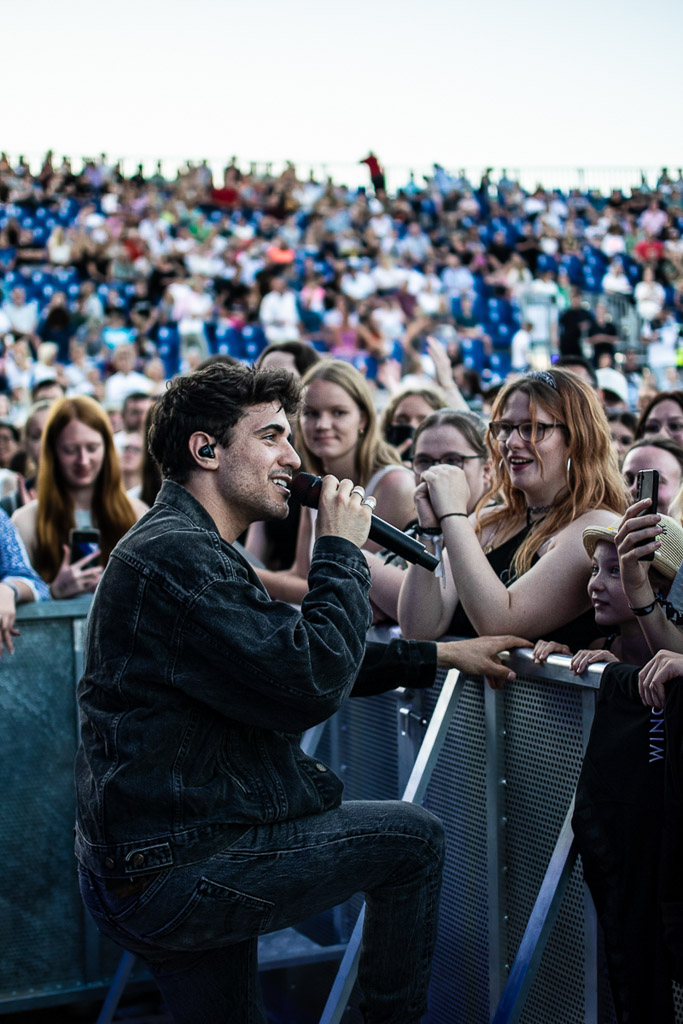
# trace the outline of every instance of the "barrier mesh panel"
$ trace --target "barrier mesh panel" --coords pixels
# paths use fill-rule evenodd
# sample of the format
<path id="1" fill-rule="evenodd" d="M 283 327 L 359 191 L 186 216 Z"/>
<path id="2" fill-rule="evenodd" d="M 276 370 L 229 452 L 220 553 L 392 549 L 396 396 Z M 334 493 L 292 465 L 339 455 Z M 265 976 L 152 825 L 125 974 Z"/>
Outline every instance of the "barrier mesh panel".
<path id="1" fill-rule="evenodd" d="M 0 889 L 0 1005 L 19 1003 L 28 1006 L 55 992 L 77 991 L 96 978 L 87 978 L 86 961 L 90 970 L 111 977 L 122 951 L 89 927 L 79 895 L 73 846 L 73 825 L 75 818 L 73 767 L 77 738 L 73 620 L 67 617 L 23 620 L 13 657 L 3 657 L 0 669 L 0 790 L 4 804 L 0 830 L 0 857 L 5 883 Z"/>
<path id="2" fill-rule="evenodd" d="M 396 694 L 384 694 L 370 698 L 352 699 L 330 720 L 317 748 L 317 756 L 331 766 L 344 782 L 344 799 L 396 799 L 400 796 L 398 779 L 397 698 Z"/>
<path id="3" fill-rule="evenodd" d="M 508 963 L 512 962 L 520 942 L 578 780 L 583 755 L 581 690 L 569 685 L 526 683 L 518 678 L 505 697 L 505 786 L 507 826 L 505 833 L 508 927 Z M 585 1017 L 584 994 L 584 920 L 582 875 L 578 865 L 574 870 L 556 922 L 545 949 L 540 970 L 526 1000 L 523 1017 L 525 1024 L 547 1024 L 551 1008 L 557 1014 L 558 996 L 561 992 L 562 1024 L 583 1024 Z"/>
<path id="4" fill-rule="evenodd" d="M 467 681 L 428 790 L 425 805 L 444 822 L 447 838 L 447 852 L 440 911 L 439 935 L 433 964 L 428 1024 L 472 1024 L 489 1021 L 488 1002 L 487 833 L 486 824 L 486 764 L 483 691 L 480 683 Z M 429 692 L 425 702 L 431 715 L 437 694 Z"/>
<path id="5" fill-rule="evenodd" d="M 3 750 L 0 785 L 3 796 L 3 821 L 0 837 L 0 855 L 5 883 L 0 892 L 0 947 L 2 951 L 2 986 L 11 990 L 28 988 L 39 979 L 43 982 L 72 980 L 82 955 L 78 931 L 64 928 L 64 922 L 78 919 L 82 913 L 77 887 L 71 823 L 75 816 L 72 768 L 75 745 L 74 664 L 70 619 L 47 621 L 32 629 L 22 625 L 22 635 L 17 638 L 14 657 L 3 657 L 0 679 L 0 726 Z"/>

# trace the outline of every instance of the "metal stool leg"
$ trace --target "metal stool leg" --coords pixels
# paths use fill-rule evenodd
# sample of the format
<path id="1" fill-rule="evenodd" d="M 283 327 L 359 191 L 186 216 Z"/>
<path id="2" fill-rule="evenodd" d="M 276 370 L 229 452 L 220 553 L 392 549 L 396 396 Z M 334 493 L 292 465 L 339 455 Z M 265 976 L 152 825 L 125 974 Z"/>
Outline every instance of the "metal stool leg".
<path id="1" fill-rule="evenodd" d="M 135 954 L 125 951 L 121 957 L 118 966 L 99 1015 L 95 1024 L 111 1024 L 136 959 Z"/>

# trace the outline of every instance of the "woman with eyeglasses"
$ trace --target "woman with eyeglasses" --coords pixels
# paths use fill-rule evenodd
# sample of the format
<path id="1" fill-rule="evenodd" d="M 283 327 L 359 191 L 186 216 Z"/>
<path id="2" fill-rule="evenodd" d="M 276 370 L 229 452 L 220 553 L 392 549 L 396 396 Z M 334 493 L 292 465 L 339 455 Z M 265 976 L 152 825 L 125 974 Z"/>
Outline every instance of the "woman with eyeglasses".
<path id="1" fill-rule="evenodd" d="M 652 397 L 643 409 L 636 425 L 635 440 L 639 440 L 645 437 L 651 438 L 657 436 L 668 437 L 683 445 L 683 391 L 677 390 L 664 392 L 659 392 Z"/>
<path id="2" fill-rule="evenodd" d="M 589 525 L 609 525 L 626 508 L 626 494 L 612 446 L 605 414 L 592 388 L 570 370 L 536 371 L 506 384 L 496 398 L 487 437 L 492 463 L 490 486 L 471 513 L 471 495 L 467 472 L 456 465 L 436 464 L 423 471 L 415 496 L 421 539 L 432 551 L 444 547 L 444 581 L 421 567 L 411 566 L 405 575 L 399 598 L 399 624 L 406 637 L 430 639 L 443 635 L 468 636 L 514 632 L 531 640 L 544 636 L 562 641 L 569 633 L 573 643 L 587 644 L 596 634 L 586 588 L 592 566 L 582 543 L 582 531 Z M 500 499 L 492 506 L 488 503 L 499 493 Z"/>

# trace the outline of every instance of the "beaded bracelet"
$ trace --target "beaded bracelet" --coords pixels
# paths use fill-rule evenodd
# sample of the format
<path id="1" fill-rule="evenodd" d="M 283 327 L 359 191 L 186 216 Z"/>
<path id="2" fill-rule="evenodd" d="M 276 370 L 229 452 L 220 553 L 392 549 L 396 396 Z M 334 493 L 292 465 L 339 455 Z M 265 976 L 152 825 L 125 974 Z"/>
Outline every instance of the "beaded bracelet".
<path id="1" fill-rule="evenodd" d="M 423 535 L 428 537 L 432 537 L 441 535 L 442 531 L 439 526 L 431 527 L 426 527 L 418 526 L 417 531 L 418 535 L 421 536 Z"/>
<path id="2" fill-rule="evenodd" d="M 465 517 L 469 518 L 468 513 L 452 512 L 451 513 L 447 513 L 442 516 L 438 519 L 438 522 L 441 523 L 443 519 L 450 517 Z"/>

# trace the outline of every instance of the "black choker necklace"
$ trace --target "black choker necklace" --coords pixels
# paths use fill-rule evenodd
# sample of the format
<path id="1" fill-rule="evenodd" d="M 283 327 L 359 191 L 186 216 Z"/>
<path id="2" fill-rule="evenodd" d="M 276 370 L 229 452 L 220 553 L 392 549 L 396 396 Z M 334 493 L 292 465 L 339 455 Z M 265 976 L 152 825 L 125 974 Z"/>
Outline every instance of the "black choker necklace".
<path id="1" fill-rule="evenodd" d="M 526 511 L 527 525 L 530 525 L 532 515 L 541 515 L 545 516 L 553 506 L 552 504 L 542 506 L 528 506 L 527 504 Z"/>

